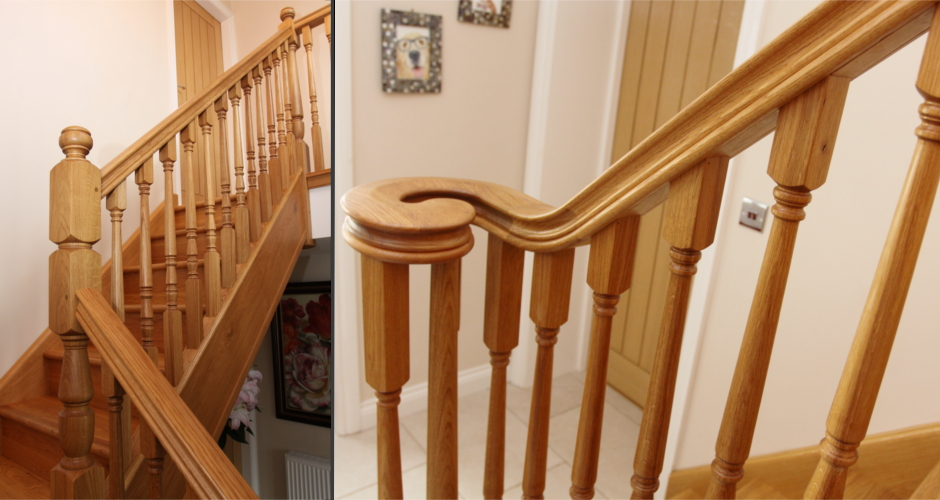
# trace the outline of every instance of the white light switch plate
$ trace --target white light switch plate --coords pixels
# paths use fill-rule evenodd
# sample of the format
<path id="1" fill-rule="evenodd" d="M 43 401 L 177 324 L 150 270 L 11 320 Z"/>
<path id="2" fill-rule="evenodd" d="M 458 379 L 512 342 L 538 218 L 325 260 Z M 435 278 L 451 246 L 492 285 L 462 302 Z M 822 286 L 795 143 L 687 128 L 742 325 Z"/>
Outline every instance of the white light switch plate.
<path id="1" fill-rule="evenodd" d="M 744 198 L 739 222 L 743 225 L 762 231 L 768 206 L 764 204 L 748 198 Z"/>

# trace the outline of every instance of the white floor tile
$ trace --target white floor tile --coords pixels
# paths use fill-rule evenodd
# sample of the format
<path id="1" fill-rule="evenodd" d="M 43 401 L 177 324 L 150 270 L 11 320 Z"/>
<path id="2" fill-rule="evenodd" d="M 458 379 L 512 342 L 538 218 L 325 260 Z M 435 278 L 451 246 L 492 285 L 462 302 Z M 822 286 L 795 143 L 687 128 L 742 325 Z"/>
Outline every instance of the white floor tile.
<path id="1" fill-rule="evenodd" d="M 552 383 L 551 416 L 555 416 L 566 412 L 581 405 L 584 384 L 572 373 L 553 379 Z M 507 391 L 507 408 L 521 420 L 528 423 L 531 403 L 531 389 L 522 389 L 509 384 Z"/>
<path id="2" fill-rule="evenodd" d="M 353 435 L 343 437 L 334 436 L 334 494 L 338 499 L 377 483 L 377 472 L 376 429 L 372 428 Z M 424 451 L 415 440 L 407 432 L 400 432 L 402 468 L 406 471 L 424 463 L 425 459 Z"/>

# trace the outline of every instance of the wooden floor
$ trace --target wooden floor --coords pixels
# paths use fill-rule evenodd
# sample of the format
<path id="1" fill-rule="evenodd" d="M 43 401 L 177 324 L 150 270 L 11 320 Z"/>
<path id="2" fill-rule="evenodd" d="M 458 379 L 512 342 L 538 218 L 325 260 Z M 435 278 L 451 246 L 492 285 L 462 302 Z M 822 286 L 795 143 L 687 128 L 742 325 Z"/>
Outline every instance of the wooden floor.
<path id="1" fill-rule="evenodd" d="M 868 437 L 860 446 L 858 463 L 850 469 L 846 485 L 845 498 L 869 499 L 907 499 L 940 459 L 940 424 L 930 424 Z M 802 498 L 804 490 L 819 459 L 819 450 L 816 446 L 752 458 L 745 466 L 745 476 L 738 485 L 738 498 L 767 499 Z M 705 466 L 675 471 L 670 478 L 667 498 L 674 499 L 703 498 L 710 479 L 710 468 Z"/>

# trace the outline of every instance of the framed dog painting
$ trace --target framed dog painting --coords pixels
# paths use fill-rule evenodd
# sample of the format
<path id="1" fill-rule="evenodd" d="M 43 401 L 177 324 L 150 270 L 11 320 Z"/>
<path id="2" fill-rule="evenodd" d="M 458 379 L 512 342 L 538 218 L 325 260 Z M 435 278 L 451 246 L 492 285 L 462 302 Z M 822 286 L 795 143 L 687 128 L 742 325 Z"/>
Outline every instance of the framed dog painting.
<path id="1" fill-rule="evenodd" d="M 382 33 L 382 64 L 383 88 L 384 92 L 415 93 L 439 93 L 441 89 L 441 34 L 442 16 L 393 10 L 382 9 L 381 29 Z"/>
<path id="2" fill-rule="evenodd" d="M 275 379 L 275 410 L 277 418 L 312 424 L 331 428 L 332 379 L 331 352 L 331 283 L 327 282 L 289 283 L 276 310 L 271 326 Z"/>
<path id="3" fill-rule="evenodd" d="M 509 28 L 510 19 L 512 7 L 512 0 L 460 0 L 458 8 L 458 21 L 504 28 Z"/>

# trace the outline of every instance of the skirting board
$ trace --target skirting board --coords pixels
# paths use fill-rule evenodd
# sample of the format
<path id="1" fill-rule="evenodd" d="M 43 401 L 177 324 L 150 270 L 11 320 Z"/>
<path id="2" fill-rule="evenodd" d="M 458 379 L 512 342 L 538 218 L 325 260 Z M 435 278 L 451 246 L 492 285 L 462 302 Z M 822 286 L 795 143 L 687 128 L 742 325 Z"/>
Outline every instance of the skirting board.
<path id="1" fill-rule="evenodd" d="M 860 444 L 858 461 L 849 471 L 844 498 L 908 498 L 928 473 L 940 460 L 940 423 L 933 423 L 869 436 Z M 738 498 L 801 498 L 820 456 L 818 445 L 750 458 L 744 467 L 744 477 L 738 485 Z M 703 498 L 711 477 L 709 465 L 674 471 L 669 478 L 667 498 Z"/>
<path id="2" fill-rule="evenodd" d="M 490 382 L 491 366 L 487 363 L 458 372 L 458 394 L 461 396 L 489 389 Z M 399 413 L 399 418 L 426 410 L 428 405 L 428 382 L 424 382 L 403 388 L 400 398 Z M 369 429 L 376 426 L 376 404 L 374 399 L 361 402 L 361 430 Z"/>

